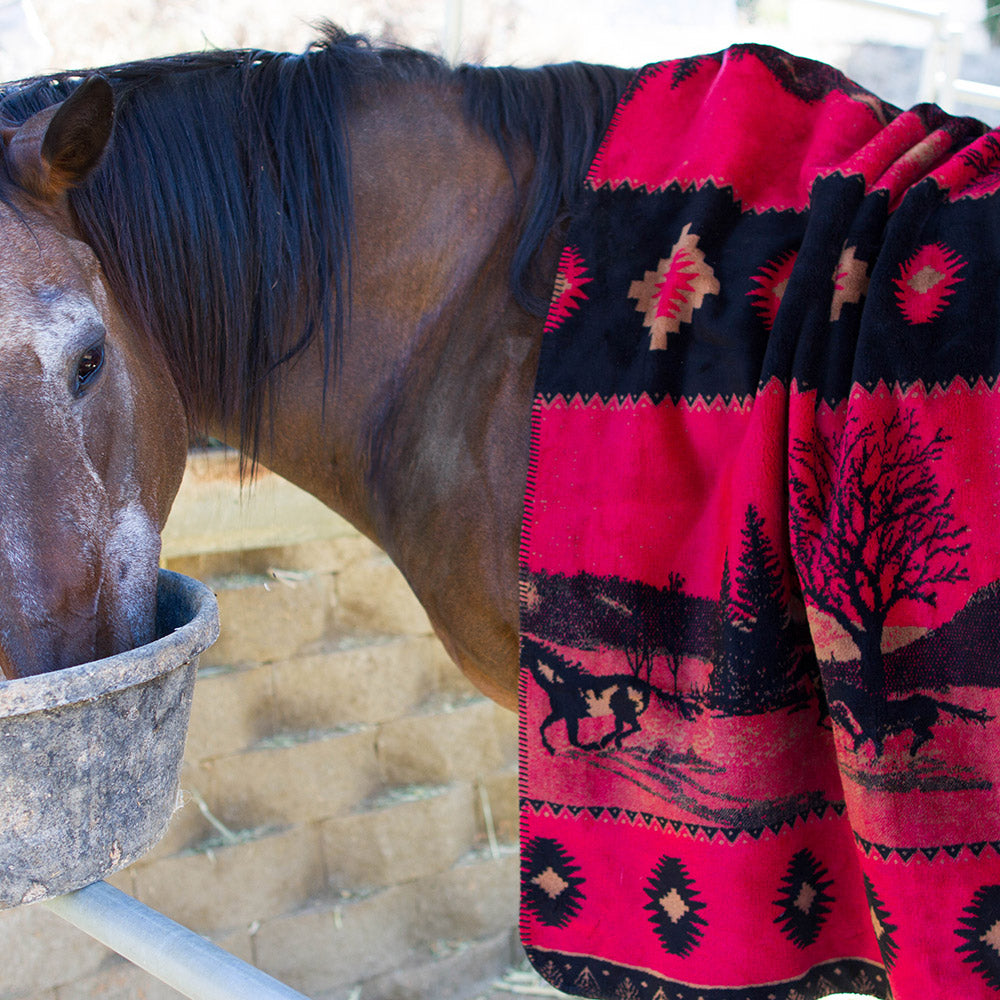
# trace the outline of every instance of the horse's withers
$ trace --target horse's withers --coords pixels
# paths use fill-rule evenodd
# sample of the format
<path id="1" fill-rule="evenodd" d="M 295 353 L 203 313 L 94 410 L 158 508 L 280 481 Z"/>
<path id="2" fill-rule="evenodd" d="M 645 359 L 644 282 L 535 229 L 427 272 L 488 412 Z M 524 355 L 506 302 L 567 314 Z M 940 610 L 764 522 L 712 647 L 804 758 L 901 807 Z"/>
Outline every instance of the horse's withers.
<path id="1" fill-rule="evenodd" d="M 0 567 L 0 666 L 8 677 L 39 673 L 114 654 L 153 639 L 160 530 L 178 485 L 186 456 L 186 423 L 176 390 L 150 345 L 133 334 L 108 295 L 94 253 L 75 237 L 65 192 L 94 169 L 110 132 L 112 109 L 108 85 L 100 81 L 80 88 L 70 100 L 3 134 L 6 169 L 11 182 L 0 210 L 0 336 Z"/>

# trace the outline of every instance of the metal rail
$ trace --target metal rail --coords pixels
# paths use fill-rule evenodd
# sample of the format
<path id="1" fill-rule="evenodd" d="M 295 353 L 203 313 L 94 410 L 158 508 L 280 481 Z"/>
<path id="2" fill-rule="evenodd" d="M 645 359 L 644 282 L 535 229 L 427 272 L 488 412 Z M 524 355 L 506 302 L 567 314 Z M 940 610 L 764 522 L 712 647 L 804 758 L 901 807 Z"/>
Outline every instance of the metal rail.
<path id="1" fill-rule="evenodd" d="M 926 46 L 918 99 L 939 103 L 948 110 L 958 101 L 984 108 L 1000 109 L 1000 86 L 960 78 L 964 24 L 953 22 L 946 3 L 935 2 L 929 5 L 917 5 L 896 0 L 840 0 L 845 3 L 864 8 L 924 22 L 931 28 L 931 37 Z M 1000 9 L 999 3 L 986 12 Z"/>
<path id="2" fill-rule="evenodd" d="M 309 1000 L 302 995 L 225 951 L 209 941 L 104 882 L 97 882 L 80 890 L 45 901 L 40 904 L 121 955 L 191 1000 Z"/>

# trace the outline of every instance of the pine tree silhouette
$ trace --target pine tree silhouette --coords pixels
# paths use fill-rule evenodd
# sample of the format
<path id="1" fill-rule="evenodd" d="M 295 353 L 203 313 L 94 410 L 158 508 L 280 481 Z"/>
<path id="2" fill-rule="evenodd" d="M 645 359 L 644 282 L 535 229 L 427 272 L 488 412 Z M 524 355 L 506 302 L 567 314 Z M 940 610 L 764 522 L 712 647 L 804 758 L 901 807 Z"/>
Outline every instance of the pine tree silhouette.
<path id="1" fill-rule="evenodd" d="M 628 976 L 621 980 L 616 988 L 614 995 L 614 1000 L 641 1000 L 641 994 L 636 986 Z"/>
<path id="2" fill-rule="evenodd" d="M 600 986 L 588 966 L 584 966 L 574 982 L 574 985 L 581 996 L 599 996 Z"/>
<path id="3" fill-rule="evenodd" d="M 752 714 L 769 710 L 791 702 L 797 681 L 794 674 L 797 662 L 796 650 L 791 639 L 789 614 L 780 560 L 764 529 L 764 520 L 753 504 L 747 506 L 735 579 L 731 584 L 728 551 L 724 564 L 720 603 L 719 646 L 710 678 L 712 701 L 717 708 L 732 714 Z"/>
<path id="4" fill-rule="evenodd" d="M 777 554 L 764 533 L 764 521 L 754 505 L 749 504 L 745 514 L 745 526 L 742 531 L 741 557 L 736 574 L 736 590 L 732 602 L 733 615 L 747 623 L 755 623 L 770 630 L 779 631 L 787 619 L 783 606 L 784 589 L 781 565 Z"/>

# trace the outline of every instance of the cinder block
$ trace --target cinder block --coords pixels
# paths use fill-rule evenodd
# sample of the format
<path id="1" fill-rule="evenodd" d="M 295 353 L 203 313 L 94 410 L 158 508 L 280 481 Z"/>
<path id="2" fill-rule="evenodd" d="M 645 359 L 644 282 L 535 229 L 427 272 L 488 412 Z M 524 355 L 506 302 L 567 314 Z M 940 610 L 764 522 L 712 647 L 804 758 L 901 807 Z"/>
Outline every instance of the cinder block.
<path id="1" fill-rule="evenodd" d="M 255 558 L 257 550 L 239 549 L 208 554 L 170 557 L 164 561 L 166 568 L 202 581 L 209 581 L 231 575 L 263 575 L 266 570 L 266 564 L 262 567 Z"/>
<path id="2" fill-rule="evenodd" d="M 480 798 L 478 814 L 477 832 L 482 842 L 488 842 L 490 838 L 486 823 L 491 823 L 495 837 L 499 843 L 517 845 L 519 838 L 519 795 L 517 766 L 513 765 L 484 777 L 477 786 L 477 794 Z"/>
<path id="3" fill-rule="evenodd" d="M 200 668 L 194 692 L 185 753 L 186 760 L 197 761 L 227 755 L 246 748 L 274 733 L 275 727 L 271 705 L 272 689 L 270 668 L 264 664 L 241 669 L 217 667 Z"/>
<path id="4" fill-rule="evenodd" d="M 136 865 L 134 864 L 125 868 L 106 877 L 104 880 L 114 888 L 129 895 L 134 895 L 134 890 L 132 880 L 132 874 L 135 869 Z M 137 864 L 143 863 L 150 855 L 148 852 Z"/>
<path id="5" fill-rule="evenodd" d="M 519 856 L 516 848 L 504 847 L 496 858 L 482 852 L 445 872 L 415 883 L 420 889 L 417 906 L 417 919 L 425 941 L 466 941 L 490 936 L 516 927 L 518 923 L 519 891 Z"/>
<path id="6" fill-rule="evenodd" d="M 213 933 L 210 938 L 221 948 L 250 965 L 254 964 L 252 936 L 256 929 L 255 923 L 243 929 L 226 934 Z"/>
<path id="7" fill-rule="evenodd" d="M 164 984 L 148 973 L 125 961 L 112 959 L 108 966 L 96 974 L 81 979 L 60 989 L 58 993 L 59 1000 L 181 1000 L 182 994 Z"/>
<path id="8" fill-rule="evenodd" d="M 505 931 L 481 941 L 465 942 L 447 948 L 439 947 L 432 949 L 428 961 L 367 980 L 362 986 L 360 1000 L 464 1000 L 475 997 L 481 1000 L 496 979 L 517 960 L 519 949 L 516 942 L 516 932 Z"/>
<path id="9" fill-rule="evenodd" d="M 267 576 L 274 570 L 294 572 L 326 573 L 335 572 L 356 561 L 373 556 L 381 551 L 376 545 L 344 522 L 344 534 L 337 537 L 317 539 L 308 543 L 255 549 L 246 549 L 195 556 L 175 557 L 168 560 L 168 568 L 202 580 L 234 574 Z"/>
<path id="10" fill-rule="evenodd" d="M 318 831 L 315 827 L 299 827 L 286 831 L 257 837 L 240 843 L 187 852 L 136 867 L 133 878 L 136 897 L 145 904 L 199 933 L 212 934 L 242 928 L 300 906 L 323 888 L 324 878 Z"/>
<path id="11" fill-rule="evenodd" d="M 494 705 L 485 698 L 478 698 L 473 701 L 391 721 L 381 727 L 378 742 L 378 758 L 386 783 L 390 785 L 423 784 L 446 784 L 458 781 L 473 781 L 504 766 L 506 758 L 498 736 Z"/>
<path id="12" fill-rule="evenodd" d="M 417 882 L 407 886 L 391 888 L 364 898 L 319 906 L 264 922 L 253 938 L 258 967 L 307 996 L 315 996 L 411 964 L 419 950 L 419 928 L 416 922 Z"/>
<path id="13" fill-rule="evenodd" d="M 339 537 L 317 540 L 308 544 L 258 550 L 255 554 L 258 558 L 259 572 L 266 572 L 275 568 L 296 572 L 339 572 L 354 563 L 380 554 L 382 549 L 352 528 Z"/>
<path id="14" fill-rule="evenodd" d="M 0 911 L 0 940 L 5 941 L 0 978 L 0 997 L 6 1000 L 35 992 L 43 994 L 47 990 L 72 982 L 97 970 L 108 955 L 108 950 L 91 938 L 42 907 L 35 905 Z"/>
<path id="15" fill-rule="evenodd" d="M 385 554 L 377 550 L 372 555 L 349 564 L 336 574 L 336 592 L 337 600 L 334 612 L 334 622 L 338 627 L 396 634 L 427 635 L 432 633 L 432 628 L 425 612 L 399 571 Z"/>
<path id="16" fill-rule="evenodd" d="M 327 821 L 321 827 L 323 852 L 332 888 L 352 891 L 372 887 L 386 887 L 447 870 L 472 848 L 476 832 L 476 804 L 471 784 L 412 790 L 404 794 L 392 795 L 363 812 Z"/>
<path id="17" fill-rule="evenodd" d="M 199 809 L 191 790 L 198 788 L 201 768 L 186 762 L 182 766 L 179 783 L 177 808 L 171 817 L 169 826 L 163 837 L 139 863 L 144 863 L 149 859 L 170 855 L 198 844 L 216 832 Z"/>
<path id="18" fill-rule="evenodd" d="M 442 943 L 491 937 L 512 932 L 517 927 L 518 867 L 516 852 L 509 851 L 496 861 L 477 859 L 444 874 L 421 879 L 357 899 L 316 907 L 263 922 L 254 939 L 258 967 L 309 996 L 335 995 L 339 988 L 424 964 Z"/>
<path id="19" fill-rule="evenodd" d="M 482 695 L 478 688 L 465 676 L 449 656 L 441 642 L 435 637 L 433 641 L 435 646 L 435 660 L 438 670 L 438 688 L 442 695 L 457 700 L 468 700 Z"/>
<path id="20" fill-rule="evenodd" d="M 208 581 L 218 597 L 221 627 L 220 636 L 216 644 L 202 654 L 202 665 L 231 665 L 249 661 L 264 662 L 287 658 L 305 646 L 319 640 L 325 634 L 331 615 L 333 576 L 305 575 L 290 583 L 264 577 L 226 577 Z"/>
<path id="21" fill-rule="evenodd" d="M 351 722 L 377 723 L 403 715 L 428 698 L 436 689 L 438 671 L 436 641 L 428 637 L 384 637 L 376 639 L 341 644 L 314 654 L 296 657 L 273 665 L 274 710 L 278 729 L 288 731 L 323 728 Z"/>
<path id="22" fill-rule="evenodd" d="M 376 730 L 371 727 L 357 727 L 329 733 L 276 737 L 240 754 L 206 763 L 203 767 L 205 785 L 201 790 L 213 814 L 228 827 L 237 830 L 266 826 L 278 826 L 324 819 L 345 813 L 380 790 L 380 774 L 375 751 Z"/>
<path id="23" fill-rule="evenodd" d="M 516 713 L 494 703 L 492 707 L 494 716 L 494 724 L 500 749 L 506 765 L 517 766 L 518 760 L 518 717 Z"/>

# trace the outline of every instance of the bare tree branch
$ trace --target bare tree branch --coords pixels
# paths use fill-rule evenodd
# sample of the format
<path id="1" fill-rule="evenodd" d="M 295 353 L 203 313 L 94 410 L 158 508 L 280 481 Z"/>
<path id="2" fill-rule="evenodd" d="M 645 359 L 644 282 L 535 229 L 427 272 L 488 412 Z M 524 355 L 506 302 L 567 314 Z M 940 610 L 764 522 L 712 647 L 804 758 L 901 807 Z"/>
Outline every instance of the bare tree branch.
<path id="1" fill-rule="evenodd" d="M 827 440 L 814 428 L 811 438 L 793 440 L 790 452 L 790 534 L 803 593 L 813 605 L 833 617 L 857 644 L 880 637 L 890 611 L 905 600 L 935 607 L 940 588 L 970 579 L 963 558 L 971 544 L 966 538 L 968 527 L 956 521 L 953 489 L 943 495 L 932 468 L 942 456 L 951 438 L 939 427 L 929 439 L 922 439 L 914 413 L 895 413 L 889 419 L 861 424 L 856 416 L 849 417 L 840 435 Z"/>

